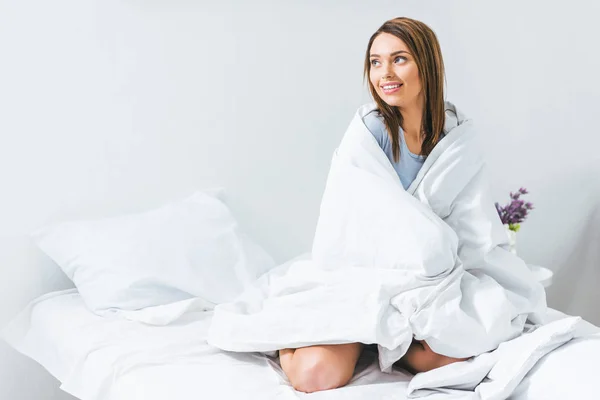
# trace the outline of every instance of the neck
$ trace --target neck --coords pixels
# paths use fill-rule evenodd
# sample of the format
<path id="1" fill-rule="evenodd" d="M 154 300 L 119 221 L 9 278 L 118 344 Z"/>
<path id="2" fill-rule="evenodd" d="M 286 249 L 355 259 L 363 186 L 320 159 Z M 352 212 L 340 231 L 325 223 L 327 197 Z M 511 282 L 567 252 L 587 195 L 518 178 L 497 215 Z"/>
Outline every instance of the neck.
<path id="1" fill-rule="evenodd" d="M 402 128 L 406 136 L 415 141 L 420 142 L 422 138 L 421 126 L 422 122 L 422 116 L 423 108 L 417 104 L 415 104 L 408 107 L 404 107 L 400 108 L 400 112 L 402 116 L 403 123 L 402 124 Z"/>

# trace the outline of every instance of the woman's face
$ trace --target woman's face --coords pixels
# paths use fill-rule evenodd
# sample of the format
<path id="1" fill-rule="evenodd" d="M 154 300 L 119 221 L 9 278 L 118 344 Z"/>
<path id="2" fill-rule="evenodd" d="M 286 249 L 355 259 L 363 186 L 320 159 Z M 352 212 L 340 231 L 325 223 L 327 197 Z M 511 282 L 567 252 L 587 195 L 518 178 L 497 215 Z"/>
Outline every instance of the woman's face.
<path id="1" fill-rule="evenodd" d="M 389 105 L 404 108 L 418 103 L 421 99 L 421 90 L 422 88 L 417 65 L 414 58 L 403 41 L 395 36 L 387 33 L 382 33 L 375 38 L 372 44 L 370 51 L 370 68 L 369 79 L 375 90 L 382 100 Z"/>

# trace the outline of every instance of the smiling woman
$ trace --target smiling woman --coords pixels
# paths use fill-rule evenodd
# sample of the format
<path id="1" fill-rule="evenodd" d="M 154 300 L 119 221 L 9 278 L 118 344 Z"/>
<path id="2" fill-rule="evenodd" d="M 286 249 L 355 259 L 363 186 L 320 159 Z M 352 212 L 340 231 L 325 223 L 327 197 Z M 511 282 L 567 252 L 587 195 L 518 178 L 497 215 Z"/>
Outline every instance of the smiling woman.
<path id="1" fill-rule="evenodd" d="M 391 144 L 393 160 L 397 162 L 400 156 L 400 141 L 399 128 L 403 129 L 409 150 L 413 153 L 428 156 L 441 137 L 445 121 L 444 90 L 444 65 L 440 47 L 435 33 L 424 23 L 407 18 L 397 18 L 386 22 L 372 35 L 367 48 L 364 67 L 365 75 L 368 79 L 370 92 L 385 123 Z"/>
<path id="2" fill-rule="evenodd" d="M 445 115 L 445 105 L 443 96 L 444 68 L 440 47 L 434 32 L 422 22 L 407 18 L 396 18 L 386 22 L 371 36 L 367 48 L 364 67 L 371 94 L 378 106 L 362 120 L 374 136 L 396 170 L 405 189 L 411 184 L 429 154 L 444 135 Z M 363 347 L 359 342 L 337 345 L 313 346 L 296 349 L 284 349 L 280 351 L 281 366 L 293 387 L 299 391 L 312 392 L 340 387 L 349 382 Z M 414 340 L 401 362 L 404 367 L 414 372 L 423 372 L 462 360 L 434 353 L 426 342 Z"/>

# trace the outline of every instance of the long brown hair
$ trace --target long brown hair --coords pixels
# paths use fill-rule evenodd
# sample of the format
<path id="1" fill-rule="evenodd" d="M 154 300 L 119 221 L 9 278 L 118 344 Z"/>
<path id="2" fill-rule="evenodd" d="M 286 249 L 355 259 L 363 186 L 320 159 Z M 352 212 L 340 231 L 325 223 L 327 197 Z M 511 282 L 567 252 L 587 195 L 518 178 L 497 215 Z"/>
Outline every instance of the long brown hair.
<path id="1" fill-rule="evenodd" d="M 371 66 L 370 59 L 370 51 L 375 38 L 382 33 L 387 33 L 395 36 L 400 39 L 406 44 L 414 58 L 417 65 L 421 81 L 424 100 L 421 131 L 424 136 L 420 154 L 428 156 L 438 142 L 443 131 L 445 120 L 444 87 L 445 72 L 443 60 L 439 43 L 435 34 L 428 26 L 419 21 L 404 17 L 399 17 L 385 22 L 370 38 L 366 53 L 364 65 L 364 76 L 368 83 L 369 89 L 385 122 L 386 127 L 391 140 L 394 160 L 398 161 L 400 156 L 399 129 L 403 121 L 400 111 L 397 107 L 386 104 L 377 93 L 369 78 Z"/>

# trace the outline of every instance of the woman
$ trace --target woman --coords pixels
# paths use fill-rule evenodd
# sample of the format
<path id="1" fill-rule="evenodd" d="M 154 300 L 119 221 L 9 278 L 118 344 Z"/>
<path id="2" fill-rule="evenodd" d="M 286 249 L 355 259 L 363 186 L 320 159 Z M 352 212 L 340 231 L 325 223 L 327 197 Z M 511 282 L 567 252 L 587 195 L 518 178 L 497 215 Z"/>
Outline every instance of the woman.
<path id="1" fill-rule="evenodd" d="M 404 188 L 408 188 L 416 176 L 425 159 L 443 136 L 445 120 L 445 107 L 443 94 L 444 68 L 440 47 L 434 32 L 421 22 L 407 18 L 396 18 L 384 23 L 370 38 L 365 58 L 365 76 L 368 80 L 369 89 L 378 107 L 362 119 L 374 136 L 394 167 Z M 311 346 L 297 349 L 284 349 L 279 352 L 282 368 L 295 389 L 304 392 L 312 392 L 336 388 L 348 384 L 363 347 L 361 343 Z M 414 341 L 402 361 L 405 366 L 414 372 L 428 371 L 463 359 L 452 358 L 434 353 L 425 341 Z"/>

